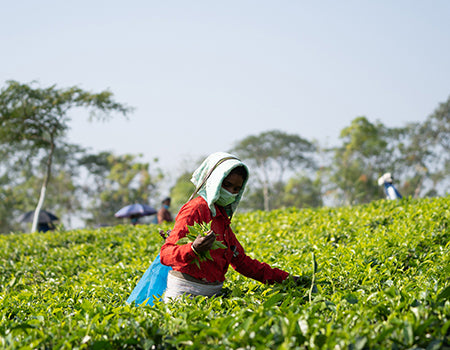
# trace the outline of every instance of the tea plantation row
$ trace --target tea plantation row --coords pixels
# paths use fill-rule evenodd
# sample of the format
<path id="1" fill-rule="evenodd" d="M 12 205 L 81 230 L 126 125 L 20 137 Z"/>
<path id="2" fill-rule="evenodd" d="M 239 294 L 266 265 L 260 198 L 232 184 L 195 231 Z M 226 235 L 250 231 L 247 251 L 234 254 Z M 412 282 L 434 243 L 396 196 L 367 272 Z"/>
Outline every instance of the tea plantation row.
<path id="1" fill-rule="evenodd" d="M 291 209 L 240 214 L 233 219 L 234 230 L 249 255 L 298 275 L 313 275 L 313 256 L 317 262 L 316 280 L 318 292 L 310 295 L 310 284 L 298 288 L 289 282 L 279 285 L 268 286 L 246 278 L 229 269 L 223 295 L 215 298 L 186 298 L 172 304 L 157 303 L 154 307 L 133 307 L 124 302 L 157 253 L 163 241 L 157 231 L 171 226 L 143 225 L 135 227 L 128 225 L 90 230 L 27 234 L 18 233 L 0 237 L 0 348 L 11 349 L 321 349 L 450 349 L 450 197 L 430 199 L 391 201 L 380 200 L 364 206 L 307 210 Z"/>

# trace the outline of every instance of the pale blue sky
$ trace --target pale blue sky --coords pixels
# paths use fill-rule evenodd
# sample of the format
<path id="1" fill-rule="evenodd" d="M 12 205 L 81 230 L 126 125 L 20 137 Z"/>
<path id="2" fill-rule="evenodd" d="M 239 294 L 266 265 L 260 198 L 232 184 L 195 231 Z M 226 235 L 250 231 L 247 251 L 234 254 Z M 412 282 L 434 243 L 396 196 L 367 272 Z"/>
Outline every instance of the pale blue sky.
<path id="1" fill-rule="evenodd" d="M 0 83 L 11 79 L 26 83 L 37 79 L 43 87 L 54 84 L 60 87 L 77 86 L 92 91 L 110 89 L 118 100 L 136 108 L 129 121 L 123 121 L 119 115 L 107 124 L 87 123 L 85 115 L 74 115 L 70 140 L 96 151 L 110 150 L 119 153 L 143 153 L 146 162 L 158 156 L 161 168 L 176 171 L 181 161 L 229 148 L 244 137 L 275 129 L 332 144 L 336 142 L 339 132 L 356 117 L 363 115 L 373 122 L 379 120 L 389 127 L 402 126 L 408 122 L 422 121 L 450 96 L 450 1 L 267 1 L 263 0 L 215 1 L 47 1 L 16 0 L 1 3 L 0 38 Z"/>

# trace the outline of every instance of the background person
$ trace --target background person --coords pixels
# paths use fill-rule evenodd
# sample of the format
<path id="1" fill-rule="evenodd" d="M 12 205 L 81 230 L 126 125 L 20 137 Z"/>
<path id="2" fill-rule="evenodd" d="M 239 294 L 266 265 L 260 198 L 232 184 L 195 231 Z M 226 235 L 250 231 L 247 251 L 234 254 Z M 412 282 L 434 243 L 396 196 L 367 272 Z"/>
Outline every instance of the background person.
<path id="1" fill-rule="evenodd" d="M 379 186 L 380 186 L 384 185 L 384 189 L 386 196 L 386 198 L 391 200 L 400 199 L 402 198 L 401 194 L 398 191 L 393 184 L 393 176 L 389 173 L 385 173 L 385 174 L 381 176 L 378 180 L 378 182 Z"/>
<path id="2" fill-rule="evenodd" d="M 56 229 L 52 222 L 40 222 L 42 223 L 38 223 L 37 230 L 39 232 L 45 232 Z"/>
<path id="3" fill-rule="evenodd" d="M 135 226 L 135 225 L 139 224 L 139 220 L 141 216 L 139 215 L 132 215 L 131 214 L 130 219 L 131 224 Z"/>
<path id="4" fill-rule="evenodd" d="M 159 210 L 157 214 L 157 220 L 158 224 L 160 224 L 164 222 L 172 222 L 173 220 L 172 214 L 171 214 L 169 210 L 171 202 L 171 198 L 170 197 L 166 197 L 162 202 L 162 206 Z"/>

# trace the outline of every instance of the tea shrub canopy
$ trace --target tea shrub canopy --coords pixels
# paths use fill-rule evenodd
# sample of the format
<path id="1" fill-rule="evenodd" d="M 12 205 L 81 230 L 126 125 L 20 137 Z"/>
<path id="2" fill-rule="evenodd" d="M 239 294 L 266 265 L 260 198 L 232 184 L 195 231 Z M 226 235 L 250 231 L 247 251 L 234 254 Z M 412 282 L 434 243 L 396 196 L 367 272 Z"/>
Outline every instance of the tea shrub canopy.
<path id="1" fill-rule="evenodd" d="M 162 243 L 158 230 L 171 228 L 169 224 L 107 227 L 98 229 L 26 234 L 0 235 L 0 348 L 11 349 L 322 349 L 450 349 L 450 222 L 449 197 L 429 199 L 389 201 L 383 200 L 360 206 L 301 210 L 293 208 L 268 212 L 253 212 L 235 215 L 232 226 L 248 255 L 297 275 L 314 275 L 318 291 L 311 294 L 311 285 L 295 286 L 291 280 L 278 285 L 265 285 L 244 277 L 229 269 L 222 296 L 211 298 L 184 298 L 172 304 L 156 303 L 154 307 L 126 305 L 125 301 L 140 278 L 157 254 Z"/>

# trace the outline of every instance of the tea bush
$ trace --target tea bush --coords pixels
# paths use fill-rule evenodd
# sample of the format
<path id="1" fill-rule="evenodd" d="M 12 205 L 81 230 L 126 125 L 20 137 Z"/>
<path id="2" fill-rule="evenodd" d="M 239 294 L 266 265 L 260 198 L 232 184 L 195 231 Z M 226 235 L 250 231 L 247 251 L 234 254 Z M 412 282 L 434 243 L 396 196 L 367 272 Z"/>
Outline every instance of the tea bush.
<path id="1" fill-rule="evenodd" d="M 170 229 L 169 225 L 125 225 L 89 230 L 25 234 L 21 233 L 0 236 L 0 348 L 9 349 L 296 349 L 450 349 L 450 225 L 449 197 L 429 199 L 390 201 L 382 200 L 361 206 L 302 210 L 291 208 L 269 212 L 238 213 L 233 219 L 233 229 L 250 256 L 297 275 L 314 275 L 319 290 L 313 294 L 309 284 L 299 287 L 288 281 L 278 285 L 264 285 L 239 275 L 230 268 L 222 296 L 211 298 L 184 298 L 172 304 L 157 303 L 152 307 L 138 307 L 127 305 L 125 301 L 144 272 L 158 253 L 162 240 L 158 233 L 159 229 Z M 318 268 L 314 273 L 314 259 Z"/>

